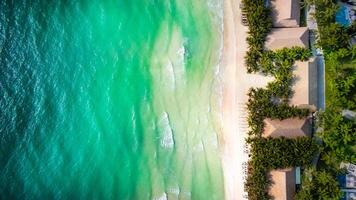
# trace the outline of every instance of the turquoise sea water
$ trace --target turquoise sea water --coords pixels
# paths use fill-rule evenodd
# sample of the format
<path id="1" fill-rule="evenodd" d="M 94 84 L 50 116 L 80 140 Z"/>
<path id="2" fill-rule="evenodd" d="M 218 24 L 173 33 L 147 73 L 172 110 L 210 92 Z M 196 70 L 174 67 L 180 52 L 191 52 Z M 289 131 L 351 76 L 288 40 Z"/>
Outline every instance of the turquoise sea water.
<path id="1" fill-rule="evenodd" d="M 17 0 L 13 1 L 1 0 L 0 5 L 0 193 L 0 199 L 201 199 L 223 199 L 224 189 L 219 153 L 219 57 L 221 46 L 221 2 L 217 0 L 92 0 L 85 1 L 53 0 Z"/>

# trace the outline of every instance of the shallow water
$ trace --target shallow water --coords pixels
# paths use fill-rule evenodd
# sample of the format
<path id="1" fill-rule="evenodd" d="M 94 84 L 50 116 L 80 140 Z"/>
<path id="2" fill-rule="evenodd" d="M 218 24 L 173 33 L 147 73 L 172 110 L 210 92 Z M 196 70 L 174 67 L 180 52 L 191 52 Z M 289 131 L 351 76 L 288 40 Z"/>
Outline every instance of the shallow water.
<path id="1" fill-rule="evenodd" d="M 219 56 L 221 52 L 221 21 L 222 3 L 218 0 L 122 0 L 108 1 L 98 0 L 84 1 L 48 0 L 8 1 L 0 1 L 0 56 L 1 61 L 0 80 L 0 199 L 197 199 L 223 199 L 223 181 L 219 153 L 218 135 L 220 131 L 219 103 Z"/>

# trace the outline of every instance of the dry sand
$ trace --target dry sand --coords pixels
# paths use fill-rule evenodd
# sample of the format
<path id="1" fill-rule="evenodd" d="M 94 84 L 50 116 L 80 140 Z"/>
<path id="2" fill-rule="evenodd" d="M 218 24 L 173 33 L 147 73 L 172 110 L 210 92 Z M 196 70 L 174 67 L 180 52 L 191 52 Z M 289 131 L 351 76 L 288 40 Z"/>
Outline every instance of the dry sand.
<path id="1" fill-rule="evenodd" d="M 224 29 L 223 70 L 223 106 L 222 110 L 223 122 L 223 129 L 221 137 L 222 145 L 222 162 L 224 174 L 225 200 L 234 200 L 247 199 L 247 195 L 244 191 L 244 183 L 246 176 L 245 169 L 248 158 L 248 153 L 244 151 L 245 145 L 245 140 L 248 130 L 246 105 L 248 98 L 247 93 L 250 87 L 263 87 L 273 78 L 252 74 L 247 74 L 246 68 L 244 62 L 244 57 L 247 50 L 247 45 L 246 40 L 248 28 L 242 25 L 241 20 L 241 11 L 239 7 L 241 0 L 224 0 Z"/>

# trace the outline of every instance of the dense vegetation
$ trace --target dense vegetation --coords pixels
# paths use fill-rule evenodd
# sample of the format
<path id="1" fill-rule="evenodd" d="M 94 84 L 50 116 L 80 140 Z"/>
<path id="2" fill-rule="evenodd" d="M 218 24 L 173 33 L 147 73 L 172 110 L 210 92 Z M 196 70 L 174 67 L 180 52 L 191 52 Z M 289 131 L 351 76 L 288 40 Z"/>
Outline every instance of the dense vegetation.
<path id="1" fill-rule="evenodd" d="M 323 153 L 321 159 L 328 165 L 333 167 L 338 168 L 341 162 L 347 162 L 356 163 L 356 156 L 355 152 L 356 142 L 356 125 L 355 121 L 350 120 L 341 116 L 337 110 L 328 109 L 319 115 L 319 127 L 328 127 L 319 133 L 319 135 L 323 140 L 325 144 Z"/>
<path id="2" fill-rule="evenodd" d="M 321 155 L 321 159 L 327 166 L 337 168 L 341 162 L 347 162 L 356 163 L 356 125 L 355 120 L 345 118 L 342 114 L 342 110 L 351 110 L 356 111 L 356 67 L 355 63 L 356 53 L 356 46 L 348 48 L 341 48 L 332 53 L 325 54 L 326 64 L 326 73 L 327 77 L 326 81 L 327 91 L 327 108 L 324 112 L 319 114 L 319 126 L 324 129 L 318 135 L 323 139 L 324 145 L 324 150 Z"/>
<path id="3" fill-rule="evenodd" d="M 260 61 L 262 58 L 264 51 L 264 45 L 266 38 L 272 27 L 272 20 L 270 16 L 270 12 L 271 12 L 269 8 L 265 7 L 265 0 L 242 0 L 244 7 L 243 11 L 247 13 L 247 20 L 249 27 L 249 34 L 247 38 L 248 46 L 249 44 L 249 49 L 245 58 L 245 60 L 248 72 L 250 73 L 259 71 Z"/>
<path id="4" fill-rule="evenodd" d="M 261 200 L 270 198 L 267 190 L 270 183 L 268 179 L 268 172 L 273 169 L 278 169 L 296 166 L 305 166 L 309 165 L 313 157 L 318 150 L 318 146 L 311 138 L 305 137 L 300 137 L 296 139 L 287 139 L 282 137 L 277 139 L 267 138 L 257 138 L 251 139 L 251 159 L 249 163 L 249 169 L 248 167 L 249 176 L 246 182 L 247 191 L 249 195 L 249 199 L 257 199 Z"/>
<path id="5" fill-rule="evenodd" d="M 317 46 L 321 47 L 325 54 L 331 53 L 336 51 L 342 48 L 348 48 L 351 37 L 349 33 L 353 26 L 349 28 L 345 28 L 345 27 L 335 22 L 335 15 L 339 8 L 335 0 L 306 0 L 305 3 L 310 5 L 311 4 L 315 5 L 316 9 L 315 15 L 316 21 L 317 19 L 319 33 L 318 34 L 319 37 L 317 42 Z"/>
<path id="6" fill-rule="evenodd" d="M 243 10 L 246 14 L 249 27 L 249 35 L 247 39 L 249 48 L 245 58 L 246 67 L 249 73 L 262 73 L 270 76 L 274 76 L 275 80 L 269 83 L 265 89 L 259 88 L 252 88 L 249 92 L 249 100 L 247 105 L 249 112 L 248 121 L 250 128 L 248 143 L 251 147 L 251 159 L 249 163 L 248 176 L 246 183 L 246 189 L 250 199 L 269 199 L 268 188 L 270 183 L 267 175 L 269 170 L 300 165 L 307 166 L 318 148 L 314 141 L 308 138 L 294 140 L 282 138 L 278 139 L 265 139 L 261 137 L 264 127 L 263 119 L 267 118 L 278 119 L 284 119 L 292 117 L 304 117 L 309 115 L 309 110 L 301 109 L 289 105 L 289 98 L 293 95 L 290 86 L 293 79 L 292 66 L 296 60 L 307 60 L 310 56 L 310 50 L 297 47 L 275 51 L 265 50 L 264 45 L 267 36 L 272 26 L 272 21 L 270 15 L 270 8 L 266 7 L 263 0 L 243 0 L 244 8 Z M 336 179 L 339 163 L 342 161 L 355 162 L 356 128 L 355 121 L 344 118 L 340 112 L 344 109 L 356 110 L 356 69 L 355 64 L 356 48 L 351 46 L 349 42 L 351 37 L 356 31 L 356 22 L 349 27 L 341 26 L 335 22 L 335 14 L 339 8 L 334 0 L 305 0 L 305 4 L 314 4 L 316 8 L 315 17 L 318 23 L 318 30 L 317 47 L 322 48 L 325 55 L 327 82 L 327 110 L 318 115 L 318 125 L 322 128 L 318 135 L 324 141 L 321 153 L 321 163 L 317 169 L 312 169 L 304 176 L 302 190 L 297 194 L 297 199 L 339 199 L 341 194 Z M 303 153 L 295 154 L 302 148 Z"/>
<path id="7" fill-rule="evenodd" d="M 355 64 L 356 58 L 356 46 L 350 46 L 351 35 L 355 33 L 355 23 L 348 27 L 341 26 L 335 22 L 335 16 L 339 6 L 332 0 L 308 0 L 316 6 L 316 10 L 315 17 L 318 23 L 319 35 L 317 44 L 323 49 L 326 63 L 326 66 L 327 106 L 325 113 L 320 114 L 320 121 L 319 125 L 324 129 L 319 135 L 323 140 L 325 148 L 322 159 L 327 163 L 337 166 L 342 161 L 355 162 L 355 156 L 356 152 L 351 149 L 355 149 L 356 141 L 356 136 L 355 121 L 346 119 L 342 115 L 342 110 L 347 109 L 352 110 L 356 110 L 356 68 Z"/>
<path id="8" fill-rule="evenodd" d="M 271 100 L 278 92 L 274 92 L 270 89 L 255 88 L 251 88 L 248 94 L 249 98 L 247 105 L 249 115 L 248 118 L 248 122 L 250 130 L 249 135 L 254 136 L 261 137 L 264 129 L 264 124 L 263 120 L 267 118 L 275 119 L 279 119 L 281 120 L 293 117 L 301 117 L 299 118 L 305 117 L 309 115 L 309 110 L 305 109 L 300 109 L 294 106 L 290 106 L 285 102 L 279 103 L 277 104 Z"/>
<path id="9" fill-rule="evenodd" d="M 294 106 L 288 105 L 289 98 L 292 94 L 290 86 L 293 79 L 292 66 L 296 60 L 307 60 L 310 56 L 310 50 L 298 47 L 289 48 L 285 48 L 275 51 L 264 51 L 260 66 L 260 72 L 265 74 L 274 76 L 275 80 L 269 83 L 265 89 L 259 88 L 251 88 L 248 94 L 249 96 L 249 100 L 247 106 L 249 113 L 248 121 L 250 129 L 249 135 L 260 136 L 262 135 L 264 125 L 263 121 L 265 118 L 280 119 L 280 120 L 293 117 L 305 117 L 309 115 L 309 110 L 305 109 L 300 109 Z"/>
<path id="10" fill-rule="evenodd" d="M 350 49 L 342 48 L 334 52 L 325 55 L 327 67 L 326 71 L 328 76 L 327 77 L 327 96 L 328 104 L 334 108 L 344 109 L 348 109 L 356 111 L 356 45 Z"/>
<path id="11" fill-rule="evenodd" d="M 243 0 L 244 10 L 246 14 L 249 27 L 249 35 L 247 39 L 249 48 L 245 58 L 246 67 L 249 73 L 261 73 L 274 77 L 274 81 L 270 82 L 265 89 L 259 88 L 251 88 L 249 92 L 249 100 L 247 106 L 249 112 L 248 121 L 250 129 L 248 142 L 251 148 L 251 160 L 249 161 L 248 174 L 245 187 L 248 193 L 249 199 L 257 200 L 269 199 L 268 190 L 270 182 L 268 176 L 268 172 L 273 169 L 285 168 L 295 166 L 305 166 L 310 164 L 313 157 L 318 150 L 318 146 L 313 139 L 304 137 L 296 139 L 279 138 L 275 139 L 261 137 L 264 129 L 264 118 L 280 119 L 280 120 L 293 117 L 305 117 L 310 115 L 310 111 L 306 109 L 302 109 L 289 105 L 289 98 L 293 95 L 290 87 L 293 79 L 292 67 L 297 60 L 307 61 L 311 55 L 310 49 L 297 47 L 289 48 L 285 48 L 275 51 L 265 50 L 264 45 L 266 37 L 272 26 L 272 20 L 270 16 L 270 8 L 264 5 L 265 0 Z"/>
<path id="12" fill-rule="evenodd" d="M 356 124 L 355 120 L 345 118 L 342 114 L 343 110 L 347 109 L 356 111 L 356 47 L 350 44 L 351 35 L 355 34 L 356 30 L 356 25 L 355 21 L 350 27 L 345 27 L 340 25 L 335 22 L 335 16 L 339 6 L 332 0 L 308 0 L 307 3 L 316 5 L 316 10 L 315 17 L 318 23 L 318 35 L 317 46 L 323 50 L 325 59 L 326 85 L 326 110 L 318 115 L 318 126 L 322 129 L 317 135 L 322 139 L 323 144 L 318 167 L 304 177 L 302 183 L 302 188 L 297 195 L 297 199 L 340 199 L 341 193 L 336 180 L 336 176 L 340 171 L 339 167 L 341 162 L 347 162 L 356 163 Z"/>
<path id="13" fill-rule="evenodd" d="M 296 195 L 295 199 L 298 200 L 340 200 L 342 196 L 342 193 L 335 178 L 328 171 L 322 170 L 317 170 L 314 168 L 310 168 L 305 171 L 302 182 L 303 182 L 301 191 Z"/>

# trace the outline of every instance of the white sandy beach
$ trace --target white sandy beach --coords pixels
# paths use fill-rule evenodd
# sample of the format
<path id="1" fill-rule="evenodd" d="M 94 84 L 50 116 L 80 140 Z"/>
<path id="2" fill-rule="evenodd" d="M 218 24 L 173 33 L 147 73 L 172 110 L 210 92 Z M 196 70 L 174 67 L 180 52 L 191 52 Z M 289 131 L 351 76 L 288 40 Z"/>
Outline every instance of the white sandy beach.
<path id="1" fill-rule="evenodd" d="M 246 177 L 245 169 L 248 158 L 248 153 L 244 149 L 248 130 L 246 105 L 248 98 L 247 93 L 250 87 L 263 87 L 273 79 L 260 75 L 248 74 L 244 62 L 244 56 L 247 50 L 247 45 L 246 40 L 248 28 L 242 25 L 241 20 L 241 11 L 239 7 L 241 0 L 224 0 L 224 39 L 223 62 L 224 70 L 223 106 L 222 110 L 223 114 L 223 131 L 221 136 L 222 146 L 222 162 L 224 174 L 225 200 L 234 200 L 247 199 L 247 195 L 244 191 L 244 181 Z"/>

